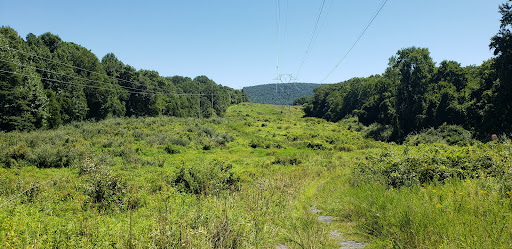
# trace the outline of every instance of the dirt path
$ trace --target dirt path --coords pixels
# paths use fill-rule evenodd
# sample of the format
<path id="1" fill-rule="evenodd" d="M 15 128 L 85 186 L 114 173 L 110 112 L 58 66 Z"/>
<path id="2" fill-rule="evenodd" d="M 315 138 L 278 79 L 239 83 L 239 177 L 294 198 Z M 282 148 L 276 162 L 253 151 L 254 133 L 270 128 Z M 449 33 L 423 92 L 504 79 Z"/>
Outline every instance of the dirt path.
<path id="1" fill-rule="evenodd" d="M 351 240 L 346 240 L 341 233 L 336 230 L 331 230 L 330 233 L 331 237 L 337 241 L 341 246 L 340 248 L 343 249 L 354 249 L 365 248 L 365 244 L 360 242 L 358 242 Z M 318 220 L 324 223 L 329 223 L 336 220 L 336 218 L 332 216 L 318 216 Z M 321 210 L 317 209 L 315 205 L 310 209 L 313 214 L 317 214 L 321 212 Z"/>
<path id="2" fill-rule="evenodd" d="M 360 249 L 366 247 L 365 243 L 359 242 L 352 240 L 348 240 L 344 237 L 342 233 L 337 230 L 330 230 L 330 237 L 340 245 L 340 249 Z M 314 203 L 310 210 L 311 215 L 317 216 L 318 220 L 326 225 L 332 222 L 336 222 L 336 217 L 327 215 L 320 215 L 322 212 L 322 210 L 318 209 Z M 288 249 L 289 247 L 283 244 L 276 245 L 276 249 Z M 328 178 L 316 186 L 316 189 L 320 189 L 326 181 L 330 180 Z"/>

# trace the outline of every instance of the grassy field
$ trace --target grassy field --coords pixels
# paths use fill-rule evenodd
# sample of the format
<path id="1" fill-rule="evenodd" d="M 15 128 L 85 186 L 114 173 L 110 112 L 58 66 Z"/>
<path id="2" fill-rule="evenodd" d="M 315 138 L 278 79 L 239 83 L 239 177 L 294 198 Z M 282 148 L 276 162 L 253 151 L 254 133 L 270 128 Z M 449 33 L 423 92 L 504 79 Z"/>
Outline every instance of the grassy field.
<path id="1" fill-rule="evenodd" d="M 485 144 L 477 142 L 461 147 L 440 144 L 398 145 L 374 141 L 364 137 L 365 127 L 349 120 L 333 123 L 314 118 L 302 118 L 302 109 L 244 103 L 229 108 L 225 116 L 202 120 L 170 117 L 109 119 L 104 121 L 75 123 L 53 130 L 24 133 L 20 132 L 0 133 L 0 246 L 7 248 L 41 247 L 124 248 L 338 248 L 343 240 L 365 241 L 367 248 L 506 248 L 512 245 L 512 206 L 510 199 L 512 188 L 512 147 L 507 140 Z M 333 222 L 325 223 L 317 219 L 319 215 L 335 217 Z"/>

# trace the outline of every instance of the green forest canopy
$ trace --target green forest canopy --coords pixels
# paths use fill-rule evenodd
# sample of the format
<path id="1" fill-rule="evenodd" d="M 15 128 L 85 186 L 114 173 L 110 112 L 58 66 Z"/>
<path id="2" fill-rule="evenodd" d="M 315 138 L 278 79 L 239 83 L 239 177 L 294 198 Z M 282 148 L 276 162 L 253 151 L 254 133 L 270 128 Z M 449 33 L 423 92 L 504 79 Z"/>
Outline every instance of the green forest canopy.
<path id="1" fill-rule="evenodd" d="M 356 116 L 364 125 L 373 125 L 377 137 L 384 140 L 402 141 L 408 134 L 432 127 L 436 128 L 444 124 L 460 126 L 475 133 L 480 138 L 489 139 L 491 134 L 510 134 L 512 130 L 512 45 L 511 41 L 512 5 L 508 2 L 499 7 L 502 18 L 499 32 L 491 38 L 490 48 L 494 51 L 495 56 L 478 66 L 474 65 L 463 67 L 460 63 L 453 61 L 443 61 L 437 65 L 432 59 L 427 48 L 410 47 L 402 49 L 389 59 L 389 66 L 383 74 L 362 78 L 354 78 L 338 84 L 322 86 L 314 90 L 314 94 L 305 105 L 306 116 L 319 117 L 332 121 L 337 121 L 347 117 Z"/>
<path id="2" fill-rule="evenodd" d="M 138 70 L 120 61 L 111 52 L 100 60 L 89 50 L 75 43 L 62 41 L 59 36 L 49 33 L 36 36 L 32 33 L 28 34 L 25 40 L 19 37 L 16 31 L 8 27 L 0 27 L 0 130 L 6 131 L 15 130 L 32 130 L 38 128 L 53 128 L 65 123 L 90 119 L 97 120 L 115 116 L 152 116 L 165 115 L 182 117 L 187 116 L 198 116 L 209 117 L 213 115 L 222 115 L 229 105 L 249 100 L 243 92 L 219 85 L 205 76 L 199 76 L 193 79 L 179 76 L 169 77 L 160 76 L 156 71 Z"/>
<path id="3" fill-rule="evenodd" d="M 305 96 L 309 97 L 313 95 L 313 90 L 322 84 L 308 83 L 279 83 L 277 84 L 267 84 L 245 87 L 244 86 L 243 90 L 247 95 L 250 101 L 256 103 L 268 104 L 285 105 L 291 105 L 295 99 Z"/>

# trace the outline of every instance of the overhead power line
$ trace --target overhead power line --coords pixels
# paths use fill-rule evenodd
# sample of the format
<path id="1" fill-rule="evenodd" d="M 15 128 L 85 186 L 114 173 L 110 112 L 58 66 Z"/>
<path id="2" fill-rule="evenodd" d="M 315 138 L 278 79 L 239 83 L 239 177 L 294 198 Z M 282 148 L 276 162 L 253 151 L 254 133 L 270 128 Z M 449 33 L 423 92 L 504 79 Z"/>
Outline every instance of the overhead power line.
<path id="1" fill-rule="evenodd" d="M 304 55 L 301 62 L 298 70 L 296 74 L 295 78 L 298 78 L 299 75 L 302 70 L 303 66 L 308 55 L 311 49 L 313 42 L 313 41 L 315 38 L 318 26 L 320 19 L 321 18 L 325 3 L 325 0 L 323 0 L 320 7 L 319 11 L 314 27 L 313 31 Z"/>
<path id="2" fill-rule="evenodd" d="M 1 48 L 5 48 L 11 50 L 27 55 L 39 58 L 56 63 L 61 65 L 66 66 L 84 71 L 98 75 L 100 75 L 108 77 L 112 79 L 129 83 L 140 86 L 144 86 L 144 84 L 139 83 L 128 80 L 122 79 L 117 77 L 111 76 L 105 73 L 100 73 L 96 72 L 83 68 L 68 64 L 55 60 L 35 54 L 30 53 L 20 50 L 4 45 L 0 45 Z"/>
<path id="3" fill-rule="evenodd" d="M 23 76 L 31 77 L 39 79 L 52 81 L 70 85 L 73 85 L 86 87 L 98 89 L 114 91 L 118 90 L 119 89 L 108 88 L 78 83 L 69 82 L 60 80 L 41 77 L 36 76 L 27 74 L 9 71 L 1 70 L 0 68 L 0 72 L 15 74 Z M 127 91 L 128 93 L 137 94 L 141 94 L 152 95 L 150 94 L 158 95 L 183 96 L 191 96 L 210 95 L 218 95 L 216 94 L 200 94 L 178 93 L 173 93 L 147 92 L 141 91 L 137 92 L 133 91 Z"/>
<path id="4" fill-rule="evenodd" d="M 70 75 L 63 73 L 56 72 L 54 71 L 36 67 L 34 66 L 26 65 L 7 60 L 0 59 L 0 61 L 6 62 L 15 65 L 19 66 L 32 68 L 38 70 L 60 75 L 70 77 L 76 79 L 83 80 L 96 83 L 113 86 L 116 87 L 120 87 L 127 90 L 132 90 L 140 92 L 157 93 L 157 92 L 151 90 L 134 88 L 105 82 L 102 82 L 81 77 L 77 76 Z"/>
<path id="5" fill-rule="evenodd" d="M 343 61 L 356 45 L 361 38 L 373 22 L 381 11 L 387 2 L 389 0 L 384 0 L 381 4 L 368 23 L 354 42 L 350 48 L 339 61 L 334 67 L 320 83 L 321 84 L 330 76 Z"/>
<path id="6" fill-rule="evenodd" d="M 280 38 L 279 40 L 280 34 L 280 1 L 278 0 L 276 0 L 276 80 L 276 95 L 277 93 L 277 87 L 279 75 L 279 54 Z"/>
<path id="7" fill-rule="evenodd" d="M 25 67 L 29 67 L 65 76 L 88 81 L 102 84 L 107 85 L 111 85 L 115 87 L 121 87 L 129 93 L 136 94 L 154 94 L 178 96 L 193 96 L 212 95 L 210 94 L 201 94 L 179 93 L 166 93 L 144 89 L 135 88 L 119 85 L 103 82 L 98 81 L 80 77 L 69 75 L 48 70 L 28 65 L 21 64 L 10 61 L 7 61 L 0 59 L 2 61 Z M 11 50 L 27 55 L 39 58 L 53 62 L 62 65 L 92 73 L 98 75 L 102 75 L 115 80 L 120 80 L 134 85 L 143 86 L 147 86 L 144 84 L 127 80 L 92 71 L 87 69 L 64 63 L 45 57 L 30 53 L 3 45 L 0 45 L 0 48 L 3 48 Z M 35 77 L 41 79 L 46 80 L 68 84 L 94 88 L 108 90 L 114 90 L 114 89 L 83 84 L 69 82 L 41 77 Z M 12 73 L 31 77 L 35 76 L 11 72 Z"/>

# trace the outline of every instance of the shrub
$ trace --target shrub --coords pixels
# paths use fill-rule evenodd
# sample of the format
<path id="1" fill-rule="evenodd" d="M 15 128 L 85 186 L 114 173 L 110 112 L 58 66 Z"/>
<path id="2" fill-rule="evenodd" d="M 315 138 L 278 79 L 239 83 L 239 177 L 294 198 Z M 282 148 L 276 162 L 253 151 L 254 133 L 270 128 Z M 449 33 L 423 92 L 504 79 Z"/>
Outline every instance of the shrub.
<path id="1" fill-rule="evenodd" d="M 338 144 L 334 146 L 334 148 L 336 151 L 340 151 L 349 152 L 356 150 L 356 147 L 354 145 L 348 144 Z"/>
<path id="2" fill-rule="evenodd" d="M 28 155 L 30 151 L 30 149 L 25 142 L 21 142 L 14 147 L 2 148 L 2 153 L 1 161 L 6 167 L 10 167 L 14 166 L 18 164 L 18 161 L 24 160 Z"/>
<path id="3" fill-rule="evenodd" d="M 169 142 L 172 144 L 180 146 L 186 147 L 190 144 L 190 140 L 186 139 L 188 138 L 174 136 L 170 138 Z"/>
<path id="4" fill-rule="evenodd" d="M 249 142 L 249 146 L 254 149 L 259 148 L 263 148 L 264 146 L 262 142 L 257 140 L 253 140 Z"/>
<path id="5" fill-rule="evenodd" d="M 173 144 L 167 144 L 164 149 L 168 154 L 176 154 L 181 152 L 180 148 L 178 148 L 180 147 Z"/>
<path id="6" fill-rule="evenodd" d="M 83 157 L 84 153 L 75 148 L 68 146 L 67 147 L 61 146 L 45 146 L 43 145 L 32 150 L 27 157 L 26 160 L 40 168 L 56 168 L 67 167 L 71 166 Z"/>
<path id="7" fill-rule="evenodd" d="M 385 152 L 377 156 L 368 157 L 368 160 L 361 163 L 355 169 L 353 179 L 355 183 L 361 181 L 382 181 L 388 185 L 396 188 L 404 186 L 411 186 L 425 183 L 436 182 L 443 183 L 453 178 L 461 179 L 476 178 L 488 175 L 502 179 L 506 179 L 507 172 L 509 172 L 510 153 L 510 144 L 487 145 L 460 147 L 451 147 L 441 144 L 436 144 L 432 145 L 422 145 L 415 147 L 406 147 L 402 153 Z"/>
<path id="8" fill-rule="evenodd" d="M 411 134 L 407 136 L 404 143 L 408 145 L 428 144 L 437 143 L 441 143 L 451 145 L 457 145 L 462 146 L 474 144 L 475 140 L 472 139 L 472 135 L 470 131 L 468 131 L 461 127 L 456 125 L 447 125 L 446 123 L 441 126 L 435 129 L 434 128 L 426 129 L 419 133 L 415 134 Z"/>
<path id="9" fill-rule="evenodd" d="M 301 164 L 302 162 L 302 161 L 298 156 L 294 155 L 289 155 L 287 156 L 277 156 L 273 162 L 271 163 L 274 164 L 278 164 L 286 166 L 287 165 L 291 165 L 295 166 Z"/>
<path id="10" fill-rule="evenodd" d="M 224 190 L 233 190 L 237 188 L 240 178 L 235 176 L 231 169 L 232 165 L 219 161 L 213 161 L 208 163 L 199 165 L 182 165 L 178 170 L 172 182 L 174 182 L 174 186 L 181 192 L 189 193 L 197 195 L 205 195 L 216 194 Z"/>
<path id="11" fill-rule="evenodd" d="M 376 123 L 373 123 L 365 129 L 363 133 L 364 133 L 365 137 L 370 138 L 372 138 L 379 141 L 390 141 L 392 140 L 393 132 L 393 127 L 390 125 L 384 125 Z"/>
<path id="12" fill-rule="evenodd" d="M 327 146 L 320 142 L 310 141 L 308 141 L 305 143 L 307 148 L 315 150 L 327 150 L 328 148 Z"/>
<path id="13" fill-rule="evenodd" d="M 266 148 L 268 149 L 272 147 L 273 146 L 272 143 L 271 143 L 267 141 L 263 141 L 265 140 L 261 138 L 258 138 L 254 139 L 249 142 L 249 146 L 254 149 L 259 148 Z"/>
<path id="14" fill-rule="evenodd" d="M 84 188 L 85 193 L 89 198 L 89 202 L 100 210 L 105 211 L 115 208 L 124 209 L 127 202 L 125 186 L 126 185 L 122 179 L 114 173 L 107 167 L 99 164 L 93 160 L 87 159 L 79 166 L 79 174 L 83 176 L 85 179 L 86 184 Z"/>

